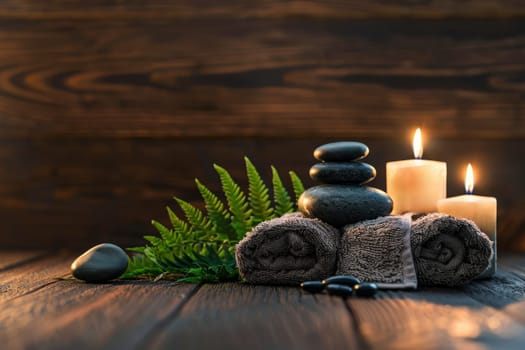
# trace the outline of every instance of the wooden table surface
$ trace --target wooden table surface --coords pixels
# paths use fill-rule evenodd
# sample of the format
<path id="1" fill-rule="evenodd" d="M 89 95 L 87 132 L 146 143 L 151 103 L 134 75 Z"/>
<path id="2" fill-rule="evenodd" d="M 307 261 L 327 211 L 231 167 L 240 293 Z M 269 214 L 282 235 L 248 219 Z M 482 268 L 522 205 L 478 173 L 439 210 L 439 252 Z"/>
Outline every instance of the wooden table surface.
<path id="1" fill-rule="evenodd" d="M 231 349 L 239 348 L 260 349 L 388 349 L 525 349 L 525 255 L 508 255 L 500 258 L 500 268 L 496 277 L 488 281 L 478 281 L 459 289 L 427 288 L 416 291 L 381 291 L 375 298 L 351 298 L 347 300 L 326 295 L 312 295 L 293 287 L 255 286 L 233 283 L 208 285 L 176 284 L 169 282 L 121 281 L 105 284 L 90 284 L 58 278 L 69 276 L 69 266 L 74 256 L 68 253 L 18 252 L 0 252 L 0 348 L 5 349 Z"/>

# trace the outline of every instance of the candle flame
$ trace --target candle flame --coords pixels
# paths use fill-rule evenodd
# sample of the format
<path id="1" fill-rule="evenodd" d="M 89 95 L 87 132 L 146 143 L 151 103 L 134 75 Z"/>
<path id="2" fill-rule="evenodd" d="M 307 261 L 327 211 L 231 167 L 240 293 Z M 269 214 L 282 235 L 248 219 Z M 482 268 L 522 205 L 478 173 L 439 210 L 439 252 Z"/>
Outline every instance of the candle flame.
<path id="1" fill-rule="evenodd" d="M 474 185 L 474 177 L 472 165 L 469 163 L 467 167 L 465 179 L 465 190 L 467 194 L 471 194 L 473 193 Z"/>
<path id="2" fill-rule="evenodd" d="M 423 154 L 422 137 L 420 128 L 417 128 L 414 134 L 413 143 L 413 147 L 414 157 L 417 159 L 421 159 Z"/>

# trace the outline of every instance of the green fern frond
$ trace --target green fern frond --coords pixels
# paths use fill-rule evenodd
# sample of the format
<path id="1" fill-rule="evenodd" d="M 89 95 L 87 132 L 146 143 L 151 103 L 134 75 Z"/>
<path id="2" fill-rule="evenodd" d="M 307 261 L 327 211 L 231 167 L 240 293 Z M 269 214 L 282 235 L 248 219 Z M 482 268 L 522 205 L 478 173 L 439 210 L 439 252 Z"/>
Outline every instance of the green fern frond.
<path id="1" fill-rule="evenodd" d="M 293 212 L 295 207 L 288 192 L 284 186 L 278 172 L 274 166 L 272 166 L 272 180 L 274 195 L 275 209 L 275 213 L 277 216 L 281 216 L 287 213 Z"/>
<path id="2" fill-rule="evenodd" d="M 294 171 L 289 171 L 289 174 L 295 196 L 295 202 L 297 203 L 298 200 L 300 196 L 304 191 L 304 186 L 302 182 L 298 176 Z"/>
<path id="3" fill-rule="evenodd" d="M 128 263 L 128 267 L 126 271 L 120 278 L 125 279 L 143 278 L 147 278 L 151 279 L 154 278 L 163 272 L 162 268 L 149 259 L 143 254 L 138 254 L 129 258 Z"/>
<path id="4" fill-rule="evenodd" d="M 181 208 L 184 213 L 188 223 L 189 223 L 194 234 L 204 238 L 210 236 L 210 231 L 214 228 L 213 225 L 208 218 L 204 215 L 202 211 L 190 204 L 190 203 L 183 200 L 175 197 L 175 199 Z"/>
<path id="5" fill-rule="evenodd" d="M 173 227 L 177 226 L 181 221 L 181 220 L 173 211 L 169 206 L 166 206 L 166 211 L 167 209 L 168 216 Z"/>
<path id="6" fill-rule="evenodd" d="M 208 217 L 215 227 L 218 235 L 223 238 L 234 239 L 236 236 L 235 231 L 231 225 L 231 218 L 229 213 L 220 199 L 214 194 L 204 185 L 197 179 L 195 179 L 196 184 L 199 191 L 204 201 L 205 206 L 207 211 Z"/>
<path id="7" fill-rule="evenodd" d="M 151 221 L 151 222 L 154 227 L 156 228 L 160 235 L 163 240 L 170 240 L 172 236 L 172 232 L 166 227 L 160 223 L 154 220 Z"/>
<path id="8" fill-rule="evenodd" d="M 248 196 L 252 211 L 252 225 L 254 226 L 264 221 L 273 216 L 273 209 L 271 206 L 271 202 L 268 188 L 264 183 L 259 173 L 251 161 L 246 157 L 244 157 L 248 180 L 249 192 Z"/>
<path id="9" fill-rule="evenodd" d="M 174 241 L 177 241 L 178 236 L 179 237 L 189 237 L 193 235 L 190 225 L 183 220 L 178 217 L 169 207 L 166 207 L 175 235 L 174 236 Z"/>
<path id="10" fill-rule="evenodd" d="M 223 191 L 226 197 L 231 215 L 231 224 L 235 231 L 238 239 L 242 238 L 246 232 L 250 231 L 252 227 L 251 216 L 251 209 L 250 209 L 245 195 L 238 184 L 234 181 L 229 173 L 223 168 L 218 165 L 214 164 L 214 167 L 219 176 Z"/>
<path id="11" fill-rule="evenodd" d="M 213 165 L 218 174 L 226 200 L 226 204 L 215 194 L 196 179 L 196 185 L 204 201 L 206 213 L 180 198 L 175 198 L 184 215 L 184 219 L 180 217 L 170 208 L 166 208 L 171 225 L 171 229 L 153 219 L 152 224 L 158 232 L 158 236 L 144 236 L 147 243 L 144 247 L 128 248 L 134 254 L 129 260 L 128 269 L 121 278 L 148 278 L 156 280 L 164 278 L 172 278 L 182 282 L 218 282 L 240 280 L 235 258 L 235 244 L 258 223 L 291 212 L 296 208 L 276 169 L 272 166 L 273 205 L 270 199 L 269 190 L 251 161 L 245 157 L 246 170 L 248 181 L 248 197 L 225 169 L 217 165 Z M 304 189 L 302 183 L 295 173 L 290 172 L 290 177 L 296 198 Z"/>

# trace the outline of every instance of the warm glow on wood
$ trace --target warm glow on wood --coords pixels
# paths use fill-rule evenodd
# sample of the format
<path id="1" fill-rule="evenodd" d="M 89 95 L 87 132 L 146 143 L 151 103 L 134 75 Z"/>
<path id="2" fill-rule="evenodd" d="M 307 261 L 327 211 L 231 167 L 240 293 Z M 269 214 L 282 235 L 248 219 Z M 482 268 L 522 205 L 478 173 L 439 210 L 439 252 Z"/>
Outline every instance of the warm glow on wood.
<path id="1" fill-rule="evenodd" d="M 469 163 L 467 167 L 465 179 L 465 190 L 467 194 L 471 194 L 473 193 L 474 185 L 474 178 L 472 165 Z"/>
<path id="2" fill-rule="evenodd" d="M 421 159 L 423 154 L 422 137 L 420 128 L 417 128 L 414 135 L 413 142 L 413 147 L 414 157 L 417 159 Z"/>

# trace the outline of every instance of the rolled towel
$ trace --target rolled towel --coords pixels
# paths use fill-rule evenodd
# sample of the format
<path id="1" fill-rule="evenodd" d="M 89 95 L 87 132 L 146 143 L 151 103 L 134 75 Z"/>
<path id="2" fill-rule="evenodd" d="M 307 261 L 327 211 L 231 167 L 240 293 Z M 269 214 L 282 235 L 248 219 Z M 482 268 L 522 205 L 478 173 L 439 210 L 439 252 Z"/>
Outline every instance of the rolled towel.
<path id="1" fill-rule="evenodd" d="M 481 232 L 474 222 L 466 219 L 462 219 L 439 213 L 434 213 L 418 217 L 414 217 L 411 229 L 411 245 L 419 284 L 430 286 L 447 286 L 451 287 L 463 285 L 478 276 L 488 268 L 493 254 L 492 243 L 485 233 Z"/>
<path id="2" fill-rule="evenodd" d="M 363 281 L 374 282 L 382 289 L 394 288 L 417 288 L 417 279 L 411 251 L 410 236 L 411 216 L 386 216 L 349 225 L 344 227 L 338 257 L 337 274 L 346 274 L 353 275 Z"/>
<path id="3" fill-rule="evenodd" d="M 304 218 L 299 212 L 260 223 L 239 242 L 236 247 L 236 259 L 240 274 L 248 282 L 254 284 L 266 284 L 295 285 L 307 280 L 316 280 L 326 278 L 334 273 L 336 265 L 339 230 L 317 219 Z"/>

